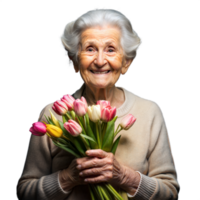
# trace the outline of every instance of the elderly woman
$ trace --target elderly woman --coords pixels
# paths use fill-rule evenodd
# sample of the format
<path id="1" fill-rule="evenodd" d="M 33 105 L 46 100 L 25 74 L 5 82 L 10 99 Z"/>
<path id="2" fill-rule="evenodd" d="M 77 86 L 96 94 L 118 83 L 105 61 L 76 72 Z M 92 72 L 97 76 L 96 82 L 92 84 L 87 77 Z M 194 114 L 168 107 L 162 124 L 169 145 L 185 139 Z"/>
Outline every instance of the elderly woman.
<path id="1" fill-rule="evenodd" d="M 73 63 L 75 71 L 80 73 L 84 83 L 82 87 L 72 95 L 76 98 L 84 96 L 90 105 L 94 104 L 99 100 L 108 100 L 112 106 L 117 107 L 117 117 L 116 126 L 118 125 L 122 117 L 130 113 L 134 115 L 137 119 L 135 125 L 127 131 L 121 132 L 122 137 L 115 155 L 99 150 L 91 150 L 87 151 L 88 157 L 75 159 L 72 155 L 58 148 L 45 136 L 41 138 L 34 136 L 31 137 L 28 153 L 23 173 L 17 186 L 18 198 L 22 200 L 39 200 L 46 199 L 51 200 L 55 199 L 64 200 L 86 200 L 91 199 L 87 188 L 87 184 L 96 184 L 104 182 L 108 182 L 113 185 L 116 189 L 120 188 L 125 191 L 130 199 L 145 200 L 174 200 L 178 198 L 179 185 L 176 179 L 176 173 L 170 148 L 168 136 L 164 120 L 161 112 L 158 106 L 153 102 L 144 99 L 137 96 L 123 88 L 116 87 L 115 85 L 121 74 L 125 74 L 136 55 L 136 50 L 140 43 L 140 39 L 132 28 L 131 24 L 127 18 L 119 12 L 112 10 L 94 10 L 88 12 L 66 26 L 62 39 L 63 44 L 68 53 L 70 59 Z M 53 105 L 51 104 L 44 108 L 40 115 L 39 121 L 45 121 L 44 115 L 48 115 L 48 111 Z"/>

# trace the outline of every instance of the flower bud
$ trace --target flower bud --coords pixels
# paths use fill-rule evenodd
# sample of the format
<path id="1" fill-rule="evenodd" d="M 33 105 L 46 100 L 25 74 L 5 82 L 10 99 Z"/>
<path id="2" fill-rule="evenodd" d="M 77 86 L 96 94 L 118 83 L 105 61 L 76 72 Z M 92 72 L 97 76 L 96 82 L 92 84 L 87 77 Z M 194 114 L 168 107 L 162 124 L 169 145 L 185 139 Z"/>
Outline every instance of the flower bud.
<path id="1" fill-rule="evenodd" d="M 106 106 L 108 107 L 104 107 L 101 111 L 101 117 L 102 121 L 108 122 L 109 121 L 110 121 L 115 117 L 116 113 L 116 107 Z"/>
<path id="2" fill-rule="evenodd" d="M 46 132 L 46 125 L 44 123 L 40 122 L 35 122 L 37 123 L 33 123 L 33 124 L 29 131 L 34 135 L 39 136 L 43 136 Z"/>
<path id="3" fill-rule="evenodd" d="M 88 108 L 87 112 L 91 121 L 95 122 L 99 121 L 101 116 L 100 105 L 91 105 L 93 106 L 88 106 Z"/>
<path id="4" fill-rule="evenodd" d="M 97 105 L 100 105 L 101 112 L 102 110 L 102 109 L 108 106 L 110 106 L 110 102 L 108 101 L 103 100 L 99 100 L 98 102 L 97 100 Z"/>
<path id="5" fill-rule="evenodd" d="M 64 127 L 72 136 L 76 137 L 81 134 L 82 130 L 81 126 L 76 122 L 73 120 L 67 120 L 69 121 L 64 123 Z"/>
<path id="6" fill-rule="evenodd" d="M 87 103 L 84 97 L 80 97 L 82 98 L 80 99 L 75 100 L 73 104 L 74 108 L 74 112 L 79 116 L 84 116 L 86 114 L 87 110 Z"/>
<path id="7" fill-rule="evenodd" d="M 59 127 L 60 127 L 59 121 L 57 119 L 51 111 L 49 108 L 49 111 L 51 115 L 51 119 L 54 124 Z"/>
<path id="8" fill-rule="evenodd" d="M 128 114 L 128 115 L 124 117 L 120 123 L 120 125 L 124 130 L 128 130 L 134 123 L 136 120 L 136 119 L 132 114 Z"/>
<path id="9" fill-rule="evenodd" d="M 46 126 L 46 130 L 49 135 L 53 137 L 59 138 L 60 137 L 64 134 L 63 133 L 62 129 L 58 127 L 51 124 L 47 124 Z"/>
<path id="10" fill-rule="evenodd" d="M 64 115 L 68 110 L 68 108 L 64 102 L 60 100 L 59 100 L 55 102 L 54 103 L 52 107 L 53 110 L 59 115 Z"/>
<path id="11" fill-rule="evenodd" d="M 66 96 L 65 94 L 61 100 L 62 101 L 65 103 L 68 108 L 69 111 L 73 110 L 73 103 L 75 100 L 72 96 L 67 94 Z"/>

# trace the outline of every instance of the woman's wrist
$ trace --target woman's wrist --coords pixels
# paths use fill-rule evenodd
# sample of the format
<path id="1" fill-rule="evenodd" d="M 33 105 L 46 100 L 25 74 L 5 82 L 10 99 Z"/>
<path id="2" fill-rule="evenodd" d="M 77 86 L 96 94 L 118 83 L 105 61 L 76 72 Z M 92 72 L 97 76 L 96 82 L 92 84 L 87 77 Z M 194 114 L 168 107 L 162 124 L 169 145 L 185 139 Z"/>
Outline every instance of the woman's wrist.
<path id="1" fill-rule="evenodd" d="M 70 192 L 73 188 L 75 185 L 75 184 L 72 179 L 67 170 L 68 169 L 63 169 L 65 170 L 61 170 L 59 173 L 59 181 L 60 187 L 61 187 L 63 191 L 68 192 Z"/>
<path id="2" fill-rule="evenodd" d="M 124 172 L 123 177 L 121 184 L 121 188 L 127 192 L 128 194 L 133 195 L 135 194 L 138 188 L 140 183 L 141 177 L 139 173 L 125 166 L 124 168 Z"/>

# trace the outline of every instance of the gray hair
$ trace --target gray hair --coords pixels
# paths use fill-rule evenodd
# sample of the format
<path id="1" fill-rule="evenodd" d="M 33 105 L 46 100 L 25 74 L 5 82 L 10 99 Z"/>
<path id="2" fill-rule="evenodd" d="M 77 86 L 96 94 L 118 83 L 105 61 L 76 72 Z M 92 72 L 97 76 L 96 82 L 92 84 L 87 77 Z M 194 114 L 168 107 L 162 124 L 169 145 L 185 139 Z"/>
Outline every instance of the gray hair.
<path id="1" fill-rule="evenodd" d="M 136 55 L 136 50 L 140 44 L 142 42 L 141 41 L 137 34 L 132 28 L 130 21 L 121 13 L 115 10 L 107 9 L 98 9 L 96 10 L 92 10 L 86 13 L 81 16 L 76 20 L 71 22 L 66 25 L 64 32 L 61 38 L 63 44 L 65 49 L 68 51 L 68 55 L 72 61 L 76 64 L 78 64 L 78 54 L 80 38 L 82 32 L 88 28 L 99 26 L 101 27 L 104 26 L 108 25 L 112 26 L 116 26 L 120 29 L 122 34 L 121 41 L 121 45 L 123 49 L 125 57 L 128 59 L 134 59 Z"/>

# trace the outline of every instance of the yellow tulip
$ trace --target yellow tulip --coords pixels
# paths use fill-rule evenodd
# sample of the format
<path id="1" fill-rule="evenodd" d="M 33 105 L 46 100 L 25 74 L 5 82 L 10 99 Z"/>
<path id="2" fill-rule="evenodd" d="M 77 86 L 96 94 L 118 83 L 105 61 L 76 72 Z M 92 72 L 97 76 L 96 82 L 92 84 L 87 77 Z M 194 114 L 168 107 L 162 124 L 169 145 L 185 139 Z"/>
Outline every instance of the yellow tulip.
<path id="1" fill-rule="evenodd" d="M 53 137 L 59 138 L 60 137 L 64 134 L 63 133 L 62 129 L 58 127 L 51 124 L 47 124 L 46 126 L 46 130 L 49 135 Z"/>
<path id="2" fill-rule="evenodd" d="M 56 126 L 59 127 L 60 127 L 60 125 L 57 119 L 53 114 L 51 111 L 52 110 L 49 110 L 51 115 L 51 119 Z"/>

